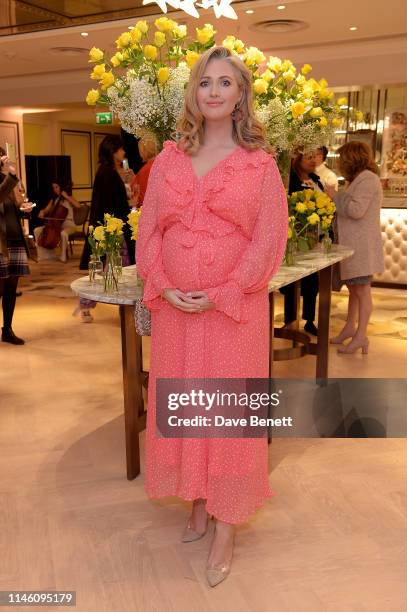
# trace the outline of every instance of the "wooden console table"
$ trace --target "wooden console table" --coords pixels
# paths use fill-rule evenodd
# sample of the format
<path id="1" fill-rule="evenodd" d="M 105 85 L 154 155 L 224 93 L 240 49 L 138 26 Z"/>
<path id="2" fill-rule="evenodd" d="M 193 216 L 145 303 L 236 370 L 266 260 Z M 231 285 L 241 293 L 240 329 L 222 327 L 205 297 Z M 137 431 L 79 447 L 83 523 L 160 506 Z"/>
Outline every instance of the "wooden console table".
<path id="1" fill-rule="evenodd" d="M 352 255 L 352 250 L 335 244 L 327 255 L 317 250 L 299 255 L 297 264 L 289 267 L 282 265 L 269 284 L 270 304 L 270 377 L 272 373 L 273 359 L 296 358 L 308 353 L 316 356 L 316 379 L 325 379 L 328 375 L 329 326 L 332 265 Z M 142 370 L 142 349 L 141 338 L 136 332 L 134 322 L 134 306 L 137 301 L 142 299 L 142 288 L 136 284 L 135 266 L 130 266 L 123 269 L 123 283 L 119 285 L 119 293 L 112 295 L 103 293 L 101 284 L 90 285 L 88 277 L 79 278 L 71 284 L 72 291 L 79 296 L 99 302 L 111 304 L 119 306 L 121 326 L 123 384 L 126 451 L 127 477 L 131 481 L 140 473 L 139 432 L 145 428 L 146 420 L 142 389 L 147 386 L 148 374 Z M 319 289 L 318 338 L 317 342 L 312 343 L 306 334 L 298 331 L 298 323 L 290 329 L 274 329 L 274 294 L 279 288 L 294 282 L 297 283 L 297 294 L 299 294 L 299 285 L 302 278 L 314 272 L 319 272 L 320 285 Z M 294 347 L 287 349 L 278 349 L 283 352 L 273 351 L 273 340 L 274 336 L 292 339 Z"/>

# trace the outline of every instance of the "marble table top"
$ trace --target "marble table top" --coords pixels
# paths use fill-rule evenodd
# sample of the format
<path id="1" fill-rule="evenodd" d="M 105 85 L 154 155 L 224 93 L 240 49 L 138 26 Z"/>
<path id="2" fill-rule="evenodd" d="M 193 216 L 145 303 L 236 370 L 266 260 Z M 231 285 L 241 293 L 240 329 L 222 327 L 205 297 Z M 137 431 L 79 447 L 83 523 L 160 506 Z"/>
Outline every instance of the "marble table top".
<path id="1" fill-rule="evenodd" d="M 279 288 L 301 279 L 311 274 L 350 257 L 353 253 L 352 249 L 338 245 L 332 245 L 332 250 L 327 254 L 323 253 L 319 244 L 313 251 L 298 254 L 296 264 L 292 266 L 281 265 L 278 271 L 268 285 L 269 292 L 275 291 Z M 142 300 L 143 290 L 141 284 L 137 284 L 136 266 L 123 267 L 123 274 L 118 293 L 107 294 L 103 292 L 103 282 L 101 278 L 91 285 L 88 276 L 77 279 L 71 283 L 71 289 L 78 296 L 98 302 L 120 305 L 134 305 L 137 300 Z"/>
<path id="2" fill-rule="evenodd" d="M 141 300 L 143 295 L 143 289 L 141 284 L 137 284 L 137 278 L 136 265 L 124 267 L 121 282 L 119 282 L 119 289 L 118 293 L 114 293 L 108 294 L 103 292 L 103 279 L 99 278 L 96 283 L 90 284 L 88 275 L 75 280 L 71 284 L 72 291 L 80 297 L 99 302 L 121 305 L 134 305 L 137 300 Z"/>
<path id="3" fill-rule="evenodd" d="M 290 266 L 282 265 L 269 283 L 268 287 L 269 292 L 274 291 L 280 288 L 305 277 L 311 274 L 341 261 L 353 255 L 354 251 L 350 248 L 339 245 L 332 245 L 331 251 L 326 255 L 322 250 L 322 245 L 320 244 L 312 250 L 304 253 L 298 253 L 295 265 Z"/>

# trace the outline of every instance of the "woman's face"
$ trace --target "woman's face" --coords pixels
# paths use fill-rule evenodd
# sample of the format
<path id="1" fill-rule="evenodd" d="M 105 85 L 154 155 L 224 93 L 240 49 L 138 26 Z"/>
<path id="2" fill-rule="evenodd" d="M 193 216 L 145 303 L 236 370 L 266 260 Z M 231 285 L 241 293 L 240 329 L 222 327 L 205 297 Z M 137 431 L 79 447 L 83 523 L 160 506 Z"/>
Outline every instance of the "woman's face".
<path id="1" fill-rule="evenodd" d="M 125 157 L 126 154 L 124 148 L 120 147 L 113 155 L 113 158 L 115 162 L 117 162 L 121 163 Z"/>
<path id="2" fill-rule="evenodd" d="M 317 165 L 317 161 L 316 157 L 315 152 L 311 152 L 303 155 L 299 165 L 300 165 L 301 170 L 305 173 L 309 174 L 310 172 L 314 173 Z"/>
<path id="3" fill-rule="evenodd" d="M 197 96 L 197 103 L 200 111 L 206 120 L 216 121 L 220 121 L 230 117 L 241 98 L 241 93 L 233 67 L 226 60 L 214 59 L 207 64 L 205 71 L 198 85 Z"/>
<path id="4" fill-rule="evenodd" d="M 58 197 L 61 193 L 61 188 L 59 184 L 55 183 L 52 184 L 52 189 L 55 195 L 56 194 Z"/>

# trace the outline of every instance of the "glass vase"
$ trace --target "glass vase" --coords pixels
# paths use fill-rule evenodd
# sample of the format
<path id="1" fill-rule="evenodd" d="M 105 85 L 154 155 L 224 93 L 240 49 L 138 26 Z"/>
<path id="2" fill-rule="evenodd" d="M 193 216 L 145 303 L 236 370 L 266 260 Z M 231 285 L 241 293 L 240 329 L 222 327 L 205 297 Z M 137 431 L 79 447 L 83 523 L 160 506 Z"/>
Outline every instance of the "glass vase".
<path id="1" fill-rule="evenodd" d="M 97 282 L 97 276 L 101 275 L 103 271 L 103 265 L 100 257 L 95 255 L 91 255 L 88 266 L 89 274 L 89 280 L 92 285 Z"/>
<path id="2" fill-rule="evenodd" d="M 113 264 L 116 277 L 118 281 L 118 282 L 122 281 L 123 268 L 122 259 L 120 252 L 112 254 Z"/>
<path id="3" fill-rule="evenodd" d="M 306 236 L 305 236 L 307 241 L 309 250 L 313 250 L 318 243 L 319 233 L 319 227 L 317 223 L 316 225 L 310 226 L 306 229 Z"/>
<path id="4" fill-rule="evenodd" d="M 298 246 L 296 240 L 290 239 L 287 241 L 286 248 L 284 262 L 286 266 L 291 266 L 295 265 L 296 262 Z"/>
<path id="5" fill-rule="evenodd" d="M 103 274 L 103 289 L 105 293 L 118 293 L 118 283 L 117 268 L 115 258 L 116 253 L 106 253 L 106 259 L 105 266 Z"/>
<path id="6" fill-rule="evenodd" d="M 332 248 L 332 240 L 328 232 L 326 232 L 323 237 L 322 241 L 322 245 L 323 253 L 326 255 L 330 253 Z"/>

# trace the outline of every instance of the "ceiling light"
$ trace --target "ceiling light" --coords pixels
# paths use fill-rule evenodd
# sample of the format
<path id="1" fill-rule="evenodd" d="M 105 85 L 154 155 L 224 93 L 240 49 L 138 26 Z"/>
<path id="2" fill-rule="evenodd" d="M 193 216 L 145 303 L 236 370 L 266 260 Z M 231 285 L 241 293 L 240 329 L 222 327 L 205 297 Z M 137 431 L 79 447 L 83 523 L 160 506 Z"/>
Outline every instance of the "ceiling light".
<path id="1" fill-rule="evenodd" d="M 279 10 L 283 10 L 287 7 L 284 5 L 277 5 L 276 9 L 277 8 Z"/>
<path id="2" fill-rule="evenodd" d="M 350 31 L 356 31 L 358 28 L 356 26 L 352 26 L 348 29 L 350 29 Z"/>
<path id="3" fill-rule="evenodd" d="M 66 56 L 78 56 L 84 54 L 88 54 L 90 49 L 75 47 L 54 47 L 49 49 L 50 53 L 55 54 L 62 54 Z"/>
<path id="4" fill-rule="evenodd" d="M 86 37 L 88 36 L 88 33 L 86 32 L 81 32 L 81 36 Z"/>
<path id="5" fill-rule="evenodd" d="M 251 9 L 245 11 L 247 15 L 248 14 L 253 14 L 254 12 L 254 10 L 249 10 Z"/>
<path id="6" fill-rule="evenodd" d="M 130 30 L 133 30 L 134 28 L 134 26 L 128 26 L 129 31 Z"/>
<path id="7" fill-rule="evenodd" d="M 278 34 L 297 31 L 303 29 L 308 28 L 309 24 L 300 20 L 278 19 L 266 20 L 268 21 L 258 22 L 248 26 L 250 30 L 256 31 L 260 31 L 274 34 Z"/>

